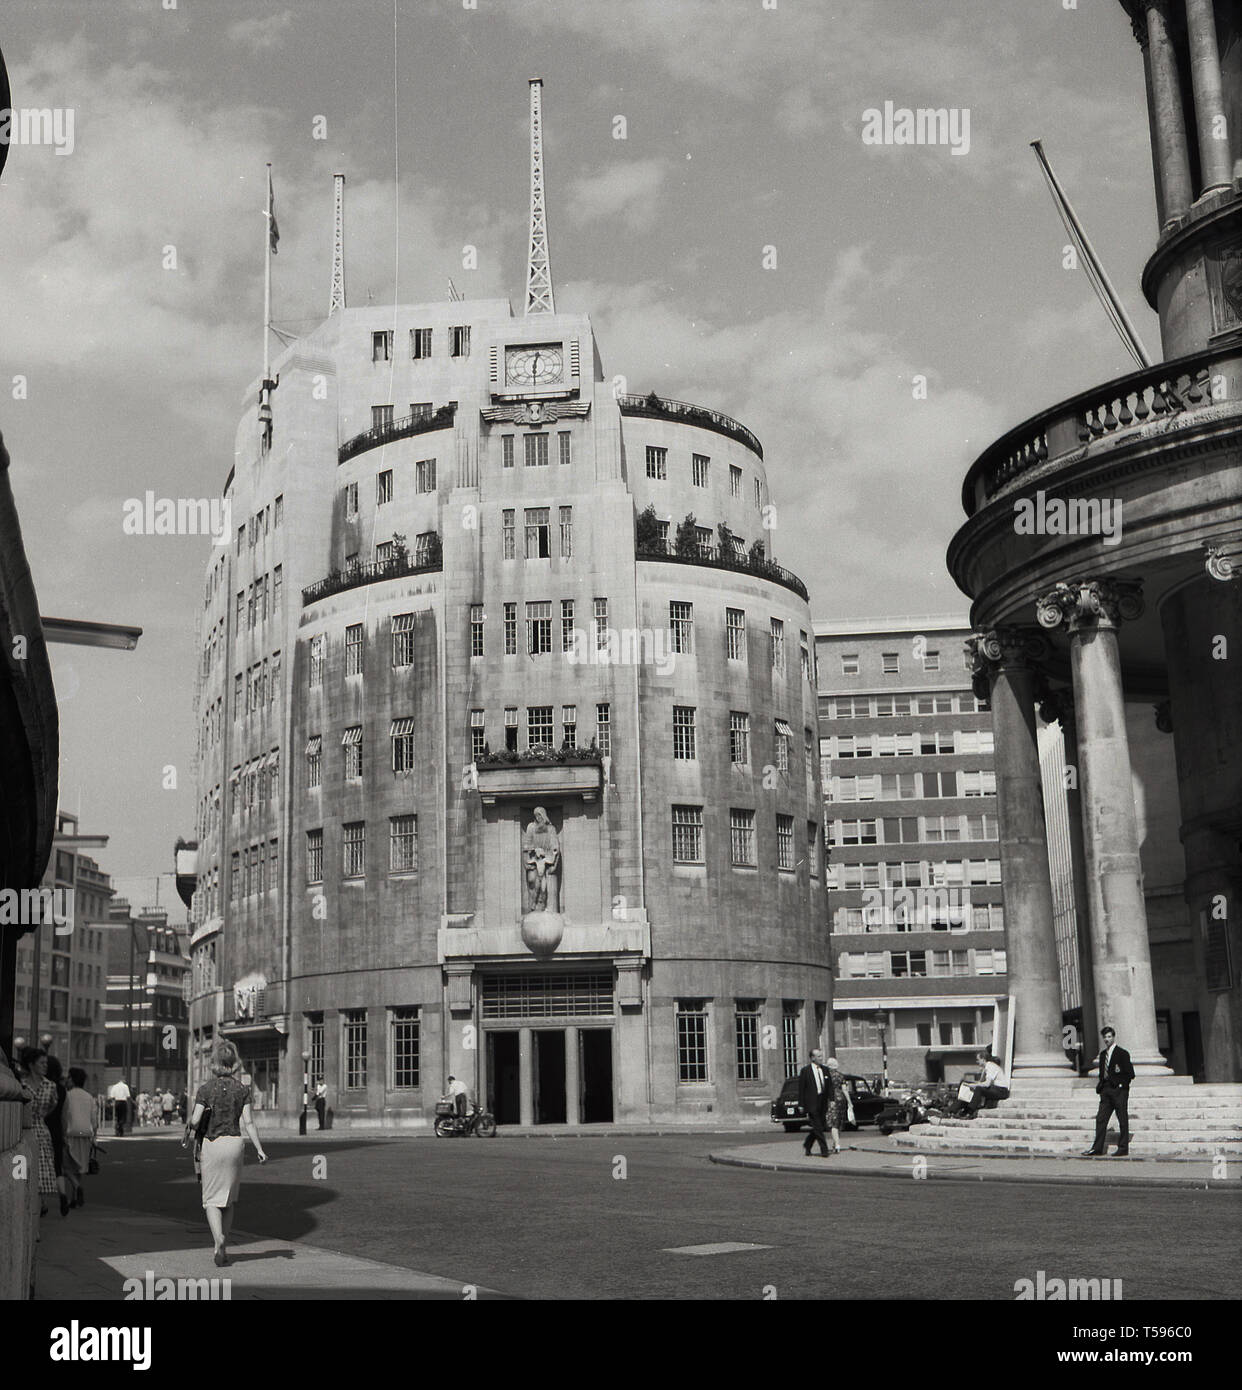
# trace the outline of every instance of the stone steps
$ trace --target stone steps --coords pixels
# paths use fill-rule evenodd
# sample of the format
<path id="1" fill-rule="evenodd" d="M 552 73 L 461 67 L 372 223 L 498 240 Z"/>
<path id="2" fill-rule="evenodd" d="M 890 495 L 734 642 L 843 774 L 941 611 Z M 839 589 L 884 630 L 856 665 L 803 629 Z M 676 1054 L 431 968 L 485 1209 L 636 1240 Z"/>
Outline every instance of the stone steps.
<path id="1" fill-rule="evenodd" d="M 1029 1156 L 1070 1157 L 1079 1155 L 1084 1147 L 1089 1147 L 1091 1136 L 1078 1135 L 1072 1140 L 1051 1141 L 1024 1137 L 1019 1139 L 962 1139 L 956 1142 L 932 1135 L 920 1135 L 916 1132 L 894 1135 L 895 1147 L 903 1151 L 962 1156 Z M 1224 1144 L 1185 1140 L 1146 1141 L 1133 1139 L 1128 1152 L 1135 1158 L 1192 1158 L 1207 1161 L 1219 1156 L 1227 1158 L 1233 1164 L 1242 1163 L 1242 1141 L 1232 1140 Z M 1116 1146 L 1116 1134 L 1109 1138 L 1109 1154 Z"/>

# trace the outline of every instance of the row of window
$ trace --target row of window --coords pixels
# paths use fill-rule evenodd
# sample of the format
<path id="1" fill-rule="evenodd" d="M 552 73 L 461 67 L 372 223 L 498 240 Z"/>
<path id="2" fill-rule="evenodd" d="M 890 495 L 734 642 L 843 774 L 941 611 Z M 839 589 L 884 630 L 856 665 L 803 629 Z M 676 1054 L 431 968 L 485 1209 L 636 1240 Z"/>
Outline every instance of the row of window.
<path id="1" fill-rule="evenodd" d="M 415 872 L 418 867 L 417 840 L 417 816 L 412 813 L 389 817 L 389 855 L 388 872 L 394 874 Z M 346 878 L 363 877 L 366 871 L 366 822 L 346 822 L 342 826 L 342 876 Z M 306 831 L 306 880 L 308 884 L 322 883 L 324 878 L 324 829 L 319 828 Z"/>
<path id="2" fill-rule="evenodd" d="M 830 825 L 831 840 L 838 845 L 865 845 L 911 843 L 943 843 L 963 841 L 989 841 L 998 839 L 998 820 L 993 813 L 845 820 L 833 820 Z"/>
<path id="3" fill-rule="evenodd" d="M 270 751 L 233 768 L 230 780 L 230 815 L 235 816 L 242 810 L 249 812 L 279 795 L 280 755 L 278 747 Z"/>
<path id="4" fill-rule="evenodd" d="M 232 854 L 230 869 L 230 900 L 235 902 L 242 898 L 273 891 L 278 888 L 278 842 L 275 837 L 266 843 L 260 841 Z"/>
<path id="5" fill-rule="evenodd" d="M 580 747 L 577 704 L 562 704 L 560 722 L 561 740 L 557 745 L 553 706 L 526 707 L 526 750 L 549 747 L 573 749 Z M 600 754 L 611 757 L 611 709 L 609 701 L 595 704 L 594 744 Z M 470 711 L 471 756 L 476 761 L 490 750 L 485 710 L 476 708 Z M 520 751 L 520 712 L 519 707 L 504 707 L 504 747 L 509 751 Z"/>
<path id="6" fill-rule="evenodd" d="M 928 799 L 991 796 L 996 795 L 996 776 L 994 771 L 984 770 L 975 771 L 960 770 L 952 772 L 874 774 L 869 776 L 823 776 L 825 799 L 831 802 L 856 802 L 880 800 Z M 821 774 L 828 761 L 823 760 Z"/>
<path id="7" fill-rule="evenodd" d="M 673 705 L 672 710 L 672 756 L 675 761 L 697 761 L 697 707 Z M 730 763 L 735 766 L 749 767 L 751 763 L 751 728 L 749 712 L 730 711 L 728 724 Z M 788 773 L 792 748 L 796 737 L 794 731 L 787 721 L 779 718 L 773 721 L 774 765 L 779 772 Z M 812 731 L 808 728 L 803 730 L 805 763 L 813 787 L 814 752 Z"/>
<path id="8" fill-rule="evenodd" d="M 676 1041 L 678 1082 L 682 1084 L 708 1083 L 712 1080 L 712 1053 L 710 1032 L 713 1019 L 713 1001 L 698 999 L 681 999 L 676 1002 Z M 737 1081 L 764 1081 L 762 1061 L 764 1054 L 776 1050 L 774 1030 L 763 1024 L 763 1000 L 736 999 L 734 1003 L 732 1022 L 734 1075 Z M 800 1040 L 800 1018 L 798 1005 L 785 1002 L 781 1016 L 780 1057 L 782 1079 L 797 1075 L 802 1063 Z"/>
<path id="9" fill-rule="evenodd" d="M 409 329 L 410 360 L 425 360 L 433 357 L 433 329 L 428 327 Z M 449 357 L 457 358 L 470 356 L 471 326 L 452 326 L 445 330 Z M 371 332 L 371 361 L 376 362 L 387 362 L 393 360 L 394 329 Z"/>
<path id="10" fill-rule="evenodd" d="M 905 1010 L 897 1012 L 896 1026 L 888 1038 L 893 1046 L 913 1045 L 931 1047 L 934 1035 L 941 1047 L 966 1046 L 981 1046 L 988 1042 L 988 1030 L 981 1034 L 978 1022 L 972 1019 L 938 1019 L 934 1012 L 931 1020 L 917 1021 L 907 1026 L 903 1021 Z M 855 1047 L 881 1047 L 879 1026 L 874 1019 L 864 1014 L 848 1013 L 837 1016 L 834 1022 L 834 1040 L 836 1048 Z"/>
<path id="11" fill-rule="evenodd" d="M 277 564 L 270 575 L 265 574 L 255 579 L 247 588 L 236 593 L 236 618 L 235 627 L 237 637 L 244 630 L 251 630 L 268 619 L 270 602 L 271 617 L 277 618 L 279 614 L 283 579 L 283 566 Z"/>
<path id="12" fill-rule="evenodd" d="M 704 808 L 700 805 L 675 805 L 671 807 L 672 856 L 674 864 L 705 865 Z M 755 810 L 731 808 L 729 812 L 730 863 L 738 867 L 758 867 Z M 779 813 L 774 816 L 778 869 L 791 871 L 797 868 L 794 816 Z M 818 821 L 807 820 L 806 825 L 806 852 L 810 875 L 814 880 L 819 878 L 818 852 Z"/>
<path id="13" fill-rule="evenodd" d="M 540 431 L 529 431 L 523 435 L 523 461 L 525 467 L 546 467 L 550 465 L 550 434 Z M 557 458 L 559 466 L 569 466 L 572 461 L 572 436 L 569 430 L 557 432 Z M 509 469 L 515 468 L 515 436 L 511 434 L 501 434 L 502 468 Z"/>
<path id="14" fill-rule="evenodd" d="M 249 667 L 246 672 L 237 672 L 234 676 L 234 718 L 237 719 L 275 703 L 281 688 L 281 654 L 278 650 L 269 658 L 265 658 Z M 205 724 L 205 732 L 209 742 L 220 737 L 219 712 L 209 708 Z"/>
<path id="15" fill-rule="evenodd" d="M 941 671 L 941 651 L 924 649 L 921 654 L 914 655 L 910 661 L 919 664 L 917 668 L 927 672 Z M 901 673 L 901 656 L 899 652 L 881 652 L 881 673 L 887 675 L 895 675 Z M 845 676 L 856 676 L 861 674 L 859 653 L 840 653 L 841 674 Z M 972 660 L 968 652 L 964 658 L 965 669 L 972 670 Z"/>
<path id="16" fill-rule="evenodd" d="M 272 502 L 261 508 L 244 524 L 238 527 L 235 541 L 236 553 L 240 555 L 244 543 L 251 549 L 273 529 L 280 528 L 283 523 L 283 494 L 276 496 Z M 220 576 L 216 574 L 217 566 L 213 570 L 208 579 L 207 604 L 218 585 Z"/>
<path id="17" fill-rule="evenodd" d="M 552 558 L 553 553 L 553 538 L 550 507 L 523 508 L 524 544 L 524 559 Z M 501 515 L 501 551 L 503 560 L 517 559 L 516 526 L 516 508 L 503 508 Z M 560 505 L 557 510 L 559 553 L 561 559 L 571 559 L 573 555 L 573 527 L 572 506 Z"/>
<path id="18" fill-rule="evenodd" d="M 985 976 L 1003 975 L 1007 973 L 1006 953 L 1005 949 L 974 949 L 960 948 L 882 952 L 840 952 L 837 963 L 839 979 L 853 979 Z"/>
<path id="19" fill-rule="evenodd" d="M 415 491 L 419 494 L 435 493 L 436 489 L 436 458 L 428 458 L 415 461 Z M 394 498 L 394 470 L 385 468 L 376 474 L 376 507 L 391 503 Z M 356 519 L 359 514 L 359 483 L 355 481 L 346 484 L 343 489 L 345 519 L 350 520 Z"/>
<path id="20" fill-rule="evenodd" d="M 656 481 L 668 481 L 668 448 L 648 445 L 645 452 L 646 478 Z M 709 486 L 711 460 L 709 456 L 693 453 L 691 457 L 691 479 L 694 486 L 704 488 Z M 744 473 L 739 465 L 729 465 L 730 493 L 733 498 L 741 500 L 743 496 Z M 756 475 L 752 479 L 754 506 L 759 509 L 762 504 L 762 492 L 760 479 Z"/>
<path id="21" fill-rule="evenodd" d="M 876 757 L 944 755 L 953 754 L 978 754 L 994 752 L 994 736 L 991 730 L 942 730 L 916 733 L 836 736 L 820 738 L 820 755 L 841 759 Z"/>
<path id="22" fill-rule="evenodd" d="M 960 932 L 975 931 L 1002 931 L 1004 926 L 1003 904 L 997 903 L 964 903 L 947 889 L 932 889 L 920 894 L 912 901 L 899 890 L 890 901 L 874 905 L 838 908 L 832 913 L 833 931 L 837 934 L 934 931 Z"/>
<path id="23" fill-rule="evenodd" d="M 932 692 L 903 695 L 865 695 L 826 697 L 821 700 L 821 718 L 859 718 L 958 713 L 978 713 L 989 709 L 989 704 L 966 691 L 953 692 Z"/>
<path id="24" fill-rule="evenodd" d="M 955 861 L 850 864 L 833 862 L 828 871 L 828 887 L 845 890 L 873 887 L 953 887 L 997 884 L 1001 883 L 1001 865 L 999 859 L 970 859 Z"/>

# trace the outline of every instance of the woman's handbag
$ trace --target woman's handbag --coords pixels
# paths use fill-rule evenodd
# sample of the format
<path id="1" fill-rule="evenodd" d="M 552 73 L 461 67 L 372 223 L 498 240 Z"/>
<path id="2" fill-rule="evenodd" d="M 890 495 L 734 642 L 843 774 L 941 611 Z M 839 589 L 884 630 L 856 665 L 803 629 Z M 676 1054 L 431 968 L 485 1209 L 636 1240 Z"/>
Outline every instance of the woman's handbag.
<path id="1" fill-rule="evenodd" d="M 194 1132 L 194 1141 L 196 1145 L 200 1145 L 205 1141 L 212 1114 L 212 1107 L 204 1105 L 202 1114 Z"/>
<path id="2" fill-rule="evenodd" d="M 98 1159 L 97 1155 L 102 1152 L 106 1152 L 101 1145 L 92 1141 L 89 1157 L 87 1171 L 89 1175 L 97 1175 L 100 1171 Z"/>

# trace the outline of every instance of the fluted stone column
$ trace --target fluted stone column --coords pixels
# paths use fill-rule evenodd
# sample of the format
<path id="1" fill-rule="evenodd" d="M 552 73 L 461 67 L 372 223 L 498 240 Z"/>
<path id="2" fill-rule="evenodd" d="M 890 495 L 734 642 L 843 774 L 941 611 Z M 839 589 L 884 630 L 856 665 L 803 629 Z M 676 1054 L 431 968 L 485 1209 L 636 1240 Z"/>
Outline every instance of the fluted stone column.
<path id="1" fill-rule="evenodd" d="M 1193 197 L 1181 86 L 1175 49 L 1170 29 L 1169 0 L 1147 0 L 1148 53 L 1157 137 L 1157 163 L 1159 171 L 1164 222 L 1161 231 L 1168 229 L 1188 211 Z"/>
<path id="2" fill-rule="evenodd" d="M 1191 71 L 1203 187 L 1201 196 L 1228 190 L 1231 186 L 1232 166 L 1230 151 L 1233 136 L 1226 124 L 1220 58 L 1218 49 L 1213 0 L 1185 0 Z"/>
<path id="3" fill-rule="evenodd" d="M 1014 1079 L 1073 1076 L 1061 1044 L 1062 1008 L 1047 841 L 1043 812 L 1035 705 L 1035 673 L 1032 662 L 1047 645 L 1039 632 L 1019 627 L 1000 627 L 968 641 L 973 658 L 977 694 L 984 679 L 992 706 L 1000 845 L 1004 894 L 1008 988 L 1013 999 L 1015 1035 L 1012 1069 Z"/>
<path id="4" fill-rule="evenodd" d="M 1107 578 L 1058 584 L 1037 598 L 1037 615 L 1043 627 L 1068 629 L 1075 705 L 1078 713 L 1079 777 L 1088 886 L 1091 945 L 1098 1021 L 1116 1028 L 1118 1043 L 1129 1051 L 1137 1074 L 1169 1074 L 1158 1047 L 1150 954 L 1117 632 L 1122 622 L 1141 615 L 1143 605 L 1138 582 Z"/>
<path id="5" fill-rule="evenodd" d="M 1089 1059 L 1100 1051 L 1096 1043 L 1100 1025 L 1096 1017 L 1094 974 L 1089 935 L 1089 900 L 1082 816 L 1082 804 L 1077 775 L 1079 765 L 1077 720 L 1072 690 L 1062 688 L 1048 692 L 1040 707 L 1040 713 L 1045 722 L 1057 721 L 1063 733 L 1065 766 L 1074 769 L 1075 775 L 1065 789 L 1070 846 L 1072 884 L 1075 910 L 1076 946 L 1085 1055 Z"/>

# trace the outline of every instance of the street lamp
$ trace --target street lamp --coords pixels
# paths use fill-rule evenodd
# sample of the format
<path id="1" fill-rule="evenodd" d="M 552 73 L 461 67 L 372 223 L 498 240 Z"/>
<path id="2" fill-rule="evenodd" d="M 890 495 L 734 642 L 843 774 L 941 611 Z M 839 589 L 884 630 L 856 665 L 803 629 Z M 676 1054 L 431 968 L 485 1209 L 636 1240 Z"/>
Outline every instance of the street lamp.
<path id="1" fill-rule="evenodd" d="M 302 1104 L 299 1125 L 299 1135 L 305 1136 L 307 1132 L 307 1123 L 309 1079 L 309 1063 L 311 1055 L 309 1049 L 304 1049 L 302 1053 L 303 1067 L 303 1083 Z"/>
<path id="2" fill-rule="evenodd" d="M 887 1034 L 889 1021 L 887 1013 L 883 1010 L 877 1010 L 875 1014 L 875 1022 L 879 1032 L 882 1057 L 882 1069 L 883 1091 L 887 1093 L 889 1081 L 888 1072 Z"/>

